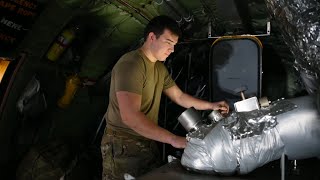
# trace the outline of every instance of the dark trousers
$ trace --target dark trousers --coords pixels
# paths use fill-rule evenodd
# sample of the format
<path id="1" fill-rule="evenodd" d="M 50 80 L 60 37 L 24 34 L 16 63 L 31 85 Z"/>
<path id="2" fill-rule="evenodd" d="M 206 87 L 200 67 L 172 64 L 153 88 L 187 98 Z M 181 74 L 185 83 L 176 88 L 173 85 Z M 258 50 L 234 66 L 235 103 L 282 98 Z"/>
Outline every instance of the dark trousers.
<path id="1" fill-rule="evenodd" d="M 142 137 L 136 136 L 122 132 L 115 131 L 108 128 L 106 128 L 102 139 L 101 146 L 101 150 L 103 162 L 103 171 L 102 178 L 103 180 L 116 179 L 124 179 L 124 174 L 127 173 L 135 177 L 137 177 L 161 165 L 161 159 L 159 151 L 157 145 L 154 141 L 146 139 Z"/>

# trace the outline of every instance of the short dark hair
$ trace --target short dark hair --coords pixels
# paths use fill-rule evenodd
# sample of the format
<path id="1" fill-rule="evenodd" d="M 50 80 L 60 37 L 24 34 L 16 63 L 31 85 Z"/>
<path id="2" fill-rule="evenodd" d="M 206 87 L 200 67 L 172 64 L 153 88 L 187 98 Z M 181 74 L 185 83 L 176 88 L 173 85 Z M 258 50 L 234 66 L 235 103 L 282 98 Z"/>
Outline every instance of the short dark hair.
<path id="1" fill-rule="evenodd" d="M 144 40 L 146 40 L 148 36 L 149 33 L 152 32 L 156 35 L 157 39 L 160 35 L 162 35 L 165 29 L 167 29 L 171 31 L 171 32 L 179 37 L 183 34 L 182 33 L 177 22 L 168 16 L 162 15 L 154 18 L 148 23 L 144 31 Z"/>

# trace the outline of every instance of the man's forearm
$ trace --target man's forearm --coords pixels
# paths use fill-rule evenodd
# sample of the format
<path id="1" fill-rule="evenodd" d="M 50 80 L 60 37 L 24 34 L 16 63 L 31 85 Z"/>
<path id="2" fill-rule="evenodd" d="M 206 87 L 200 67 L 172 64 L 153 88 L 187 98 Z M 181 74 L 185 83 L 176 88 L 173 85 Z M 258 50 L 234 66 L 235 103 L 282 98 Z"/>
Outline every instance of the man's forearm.
<path id="1" fill-rule="evenodd" d="M 194 107 L 196 109 L 201 110 L 205 110 L 212 109 L 212 103 L 211 103 L 207 101 L 196 98 L 191 96 L 191 95 L 184 93 L 178 98 L 177 103 L 178 104 L 186 108 Z"/>
<path id="2" fill-rule="evenodd" d="M 130 128 L 139 134 L 149 139 L 155 140 L 164 143 L 172 144 L 172 142 L 176 137 L 177 136 L 173 134 L 167 130 L 161 127 L 154 123 L 146 117 L 143 113 L 139 112 L 135 112 L 134 114 L 130 115 L 130 118 L 125 118 L 127 119 L 122 122 L 127 125 Z"/>

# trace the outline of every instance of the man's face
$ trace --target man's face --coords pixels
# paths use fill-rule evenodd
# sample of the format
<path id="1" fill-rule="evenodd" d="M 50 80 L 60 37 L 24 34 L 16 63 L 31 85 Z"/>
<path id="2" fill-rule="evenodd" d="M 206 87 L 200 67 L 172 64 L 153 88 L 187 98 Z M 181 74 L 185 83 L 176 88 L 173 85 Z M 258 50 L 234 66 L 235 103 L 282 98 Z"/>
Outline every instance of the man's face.
<path id="1" fill-rule="evenodd" d="M 174 46 L 177 44 L 178 40 L 178 36 L 174 34 L 170 31 L 166 29 L 165 29 L 162 35 L 160 35 L 157 39 L 154 33 L 153 35 L 154 35 L 152 39 L 151 48 L 152 53 L 155 58 L 160 61 L 165 61 L 168 56 L 173 52 L 174 52 Z"/>

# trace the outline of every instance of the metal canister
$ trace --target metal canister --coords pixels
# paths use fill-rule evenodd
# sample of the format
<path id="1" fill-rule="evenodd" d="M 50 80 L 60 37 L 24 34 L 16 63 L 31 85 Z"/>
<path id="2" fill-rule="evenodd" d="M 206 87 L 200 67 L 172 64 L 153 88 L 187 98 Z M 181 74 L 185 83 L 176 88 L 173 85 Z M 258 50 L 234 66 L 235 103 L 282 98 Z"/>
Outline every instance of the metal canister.
<path id="1" fill-rule="evenodd" d="M 193 129 L 198 129 L 198 128 L 201 123 L 201 117 L 200 115 L 195 108 L 191 107 L 184 111 L 178 118 L 178 120 L 181 124 L 188 132 Z"/>
<path id="2" fill-rule="evenodd" d="M 79 87 L 81 83 L 81 81 L 77 74 L 73 74 L 75 75 L 72 75 L 67 78 L 65 88 L 64 95 L 58 100 L 57 105 L 61 108 L 67 108 L 71 103 L 73 99 L 75 94 Z"/>
<path id="3" fill-rule="evenodd" d="M 208 118 L 214 122 L 217 122 L 224 118 L 219 111 L 215 110 L 213 110 L 208 116 Z"/>
<path id="4" fill-rule="evenodd" d="M 56 61 L 62 54 L 70 45 L 74 39 L 75 38 L 76 30 L 79 28 L 75 27 L 71 27 L 64 30 L 62 32 L 57 38 L 50 48 L 47 53 L 47 58 L 52 61 Z"/>

